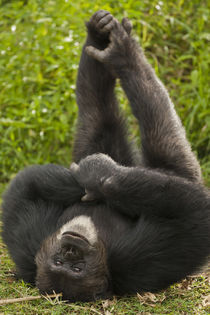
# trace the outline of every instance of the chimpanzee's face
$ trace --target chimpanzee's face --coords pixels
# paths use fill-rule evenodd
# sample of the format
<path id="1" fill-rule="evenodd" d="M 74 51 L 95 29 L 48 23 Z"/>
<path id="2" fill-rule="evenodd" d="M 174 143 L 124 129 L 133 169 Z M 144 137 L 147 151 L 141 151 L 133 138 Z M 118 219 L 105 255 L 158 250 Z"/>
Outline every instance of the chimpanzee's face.
<path id="1" fill-rule="evenodd" d="M 98 239 L 97 233 L 94 225 L 90 218 L 85 216 L 78 216 L 64 225 L 55 233 L 44 241 L 39 252 L 38 252 L 36 256 L 37 272 L 36 283 L 41 293 L 62 293 L 63 299 L 70 301 L 88 301 L 108 297 L 110 294 L 109 282 L 108 278 L 109 278 L 105 248 L 101 240 Z"/>

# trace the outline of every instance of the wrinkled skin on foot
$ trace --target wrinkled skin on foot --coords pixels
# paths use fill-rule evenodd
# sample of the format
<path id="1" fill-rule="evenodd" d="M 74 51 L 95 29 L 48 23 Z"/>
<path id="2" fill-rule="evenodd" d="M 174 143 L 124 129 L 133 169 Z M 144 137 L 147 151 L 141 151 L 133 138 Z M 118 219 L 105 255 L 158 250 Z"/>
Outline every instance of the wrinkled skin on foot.
<path id="1" fill-rule="evenodd" d="M 94 33 L 94 35 L 100 39 L 108 39 L 110 35 L 110 32 L 115 28 L 116 24 L 116 23 L 120 23 L 107 11 L 103 10 L 99 10 L 91 17 L 90 21 L 87 22 L 86 25 L 89 31 L 90 32 Z M 122 21 L 122 27 L 127 34 L 128 35 L 130 35 L 132 29 L 132 25 L 130 21 L 126 18 L 125 17 Z"/>
<path id="2" fill-rule="evenodd" d="M 96 12 L 91 19 L 87 24 L 88 29 L 93 32 L 95 32 L 96 37 L 105 39 L 109 39 L 108 43 L 104 50 L 101 50 L 95 47 L 91 46 L 86 47 L 86 53 L 98 61 L 107 65 L 109 69 L 115 76 L 119 76 L 118 72 L 124 69 L 122 68 L 128 67 L 128 61 L 132 63 L 132 57 L 133 51 L 132 47 L 133 45 L 133 41 L 130 35 L 132 29 L 132 25 L 130 21 L 126 18 L 123 19 L 121 23 L 113 17 L 110 13 L 106 11 L 101 10 Z"/>

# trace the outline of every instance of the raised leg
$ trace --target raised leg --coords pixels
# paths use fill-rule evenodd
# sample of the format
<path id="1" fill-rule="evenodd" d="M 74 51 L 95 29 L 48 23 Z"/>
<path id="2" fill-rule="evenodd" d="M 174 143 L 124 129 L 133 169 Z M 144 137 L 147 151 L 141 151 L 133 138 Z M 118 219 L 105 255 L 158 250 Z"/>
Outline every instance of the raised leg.
<path id="1" fill-rule="evenodd" d="M 79 67 L 77 83 L 77 101 L 79 109 L 78 128 L 74 149 L 74 161 L 78 162 L 83 158 L 94 153 L 106 153 L 119 163 L 123 165 L 130 165 L 134 164 L 134 159 L 132 150 L 126 139 L 126 130 L 123 118 L 120 114 L 117 102 L 114 93 L 115 79 L 105 67 L 99 62 L 88 56 L 85 50 L 87 46 L 91 45 L 97 49 L 102 50 L 108 46 L 109 42 L 108 36 L 114 22 L 112 15 L 102 10 L 95 13 L 87 24 L 88 36 L 83 49 Z"/>
<path id="2" fill-rule="evenodd" d="M 121 24 L 115 20 L 115 26 L 112 30 L 110 36 L 110 43 L 106 49 L 101 52 L 93 47 L 87 47 L 86 50 L 88 54 L 105 65 L 113 73 L 120 78 L 122 86 L 129 100 L 134 114 L 138 120 L 140 125 L 142 144 L 142 151 L 145 166 L 155 168 L 164 169 L 164 170 L 186 178 L 193 181 L 201 181 L 201 174 L 199 164 L 191 150 L 190 146 L 186 138 L 184 129 L 165 88 L 156 75 L 154 71 L 148 63 L 142 51 L 137 44 L 125 31 Z M 125 23 L 130 23 L 127 19 Z"/>

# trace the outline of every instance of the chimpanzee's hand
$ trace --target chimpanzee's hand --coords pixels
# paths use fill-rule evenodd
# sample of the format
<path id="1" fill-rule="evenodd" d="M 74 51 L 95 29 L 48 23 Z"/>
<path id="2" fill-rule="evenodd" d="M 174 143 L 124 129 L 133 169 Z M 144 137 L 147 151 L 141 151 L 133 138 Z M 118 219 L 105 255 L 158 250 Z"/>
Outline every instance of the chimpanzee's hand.
<path id="1" fill-rule="evenodd" d="M 106 197 L 106 186 L 109 186 L 109 191 L 112 177 L 116 177 L 120 166 L 108 156 L 104 154 L 100 153 L 101 154 L 94 154 L 87 157 L 81 160 L 79 164 L 72 163 L 70 167 L 72 174 L 76 180 L 81 186 L 85 188 L 86 194 L 82 199 L 84 201 L 89 201 Z"/>
<path id="2" fill-rule="evenodd" d="M 115 25 L 117 21 L 108 11 L 103 10 L 99 10 L 91 17 L 90 21 L 86 23 L 87 28 L 90 34 L 96 39 L 106 39 L 108 40 L 110 32 L 113 28 Z M 127 33 L 129 35 L 131 31 L 132 27 L 131 23 L 127 19 L 123 19 L 122 24 L 122 25 L 124 29 Z"/>
<path id="3" fill-rule="evenodd" d="M 115 18 L 113 18 L 109 13 L 98 22 L 95 22 L 95 29 L 100 33 L 104 32 L 106 35 L 110 34 L 109 39 L 110 41 L 108 45 L 104 50 L 100 50 L 92 46 L 87 46 L 86 49 L 87 54 L 100 62 L 106 64 L 111 71 L 115 76 L 118 76 L 118 72 L 123 70 L 124 68 L 129 66 L 132 62 L 133 52 L 133 41 L 129 35 L 132 27 L 130 22 L 128 19 L 124 18 L 121 25 Z M 101 10 L 93 16 L 93 20 L 100 15 Z M 110 22 L 105 25 L 101 22 L 110 19 Z M 102 29 L 98 25 L 103 25 Z"/>

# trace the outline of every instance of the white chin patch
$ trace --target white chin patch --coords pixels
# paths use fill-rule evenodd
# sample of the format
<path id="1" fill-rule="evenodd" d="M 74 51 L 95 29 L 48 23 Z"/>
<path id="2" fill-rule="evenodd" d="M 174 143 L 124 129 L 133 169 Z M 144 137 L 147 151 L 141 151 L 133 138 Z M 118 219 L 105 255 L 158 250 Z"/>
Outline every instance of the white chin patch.
<path id="1" fill-rule="evenodd" d="M 83 215 L 81 215 L 74 218 L 63 225 L 60 229 L 60 231 L 58 235 L 57 234 L 57 239 L 61 239 L 63 233 L 70 231 L 80 234 L 86 238 L 90 243 L 92 245 L 97 242 L 97 232 L 94 224 L 90 217 Z"/>

